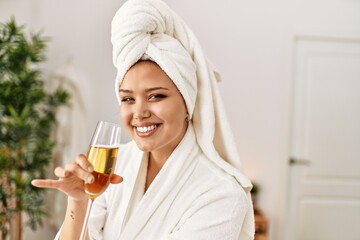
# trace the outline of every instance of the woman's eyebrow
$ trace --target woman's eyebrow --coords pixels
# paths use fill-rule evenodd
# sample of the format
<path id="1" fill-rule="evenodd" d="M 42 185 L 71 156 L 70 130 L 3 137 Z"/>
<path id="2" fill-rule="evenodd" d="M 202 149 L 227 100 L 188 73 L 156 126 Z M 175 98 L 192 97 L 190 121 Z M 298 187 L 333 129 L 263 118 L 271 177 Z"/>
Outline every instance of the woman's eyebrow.
<path id="1" fill-rule="evenodd" d="M 147 93 L 153 91 L 162 89 L 163 90 L 168 90 L 168 88 L 162 87 L 151 87 L 153 88 L 149 88 L 145 89 L 146 94 Z"/>
<path id="2" fill-rule="evenodd" d="M 129 93 L 133 93 L 133 91 L 131 90 L 123 89 L 119 88 L 119 92 Z"/>
<path id="3" fill-rule="evenodd" d="M 168 88 L 162 87 L 151 87 L 153 88 L 149 88 L 145 89 L 146 94 L 147 93 L 153 91 L 160 90 L 160 89 L 164 90 L 168 90 Z M 123 89 L 119 88 L 119 92 L 129 93 L 133 93 L 133 91 L 128 89 Z"/>

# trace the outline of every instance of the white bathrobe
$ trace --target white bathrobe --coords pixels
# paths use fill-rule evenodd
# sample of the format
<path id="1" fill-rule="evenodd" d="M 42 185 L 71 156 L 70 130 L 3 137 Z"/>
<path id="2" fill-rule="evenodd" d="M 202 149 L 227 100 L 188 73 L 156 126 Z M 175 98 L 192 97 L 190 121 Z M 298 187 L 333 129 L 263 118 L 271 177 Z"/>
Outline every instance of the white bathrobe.
<path id="1" fill-rule="evenodd" d="M 104 194 L 95 200 L 89 222 L 89 232 L 92 239 L 140 240 L 181 239 L 191 240 L 212 239 L 222 240 L 229 239 L 250 239 L 240 237 L 240 231 L 251 202 L 244 190 L 234 177 L 230 175 L 204 156 L 196 141 L 192 126 L 190 124 L 186 135 L 167 161 L 144 195 L 144 192 L 148 154 L 141 152 L 134 142 L 121 146 L 116 169 L 117 173 L 123 176 L 124 182 L 118 185 L 111 185 Z"/>

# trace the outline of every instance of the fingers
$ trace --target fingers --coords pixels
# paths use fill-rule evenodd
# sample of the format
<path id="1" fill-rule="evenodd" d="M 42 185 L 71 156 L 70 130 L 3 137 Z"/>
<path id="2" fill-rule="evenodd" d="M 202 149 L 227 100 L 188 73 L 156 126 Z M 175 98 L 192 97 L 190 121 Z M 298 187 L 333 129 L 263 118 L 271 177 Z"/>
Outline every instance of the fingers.
<path id="1" fill-rule="evenodd" d="M 34 179 L 31 183 L 34 187 L 45 188 L 62 189 L 64 185 L 63 184 L 63 180 L 70 179 L 68 180 L 77 178 L 82 180 L 86 183 L 94 183 L 94 178 L 91 173 L 93 170 L 91 163 L 89 163 L 84 155 L 79 155 L 74 162 L 68 163 L 64 168 L 60 167 L 55 168 L 54 173 L 59 178 L 58 180 L 48 179 Z M 109 181 L 114 184 L 122 183 L 123 179 L 120 175 L 112 174 Z"/>
<path id="2" fill-rule="evenodd" d="M 68 176 L 69 176 L 70 173 L 61 167 L 56 167 L 54 171 L 55 176 L 57 176 L 59 178 L 64 178 Z"/>
<path id="3" fill-rule="evenodd" d="M 50 179 L 35 179 L 31 181 L 31 184 L 36 187 L 43 188 L 47 188 L 58 189 L 60 186 L 60 184 L 58 180 Z M 63 168 L 59 167 L 57 167 L 54 171 L 55 175 L 60 178 L 64 178 L 68 176 L 70 172 L 66 172 Z"/>
<path id="4" fill-rule="evenodd" d="M 81 154 L 80 155 L 79 154 L 75 160 L 76 163 L 82 168 L 87 171 L 91 173 L 93 171 L 93 167 L 90 162 L 86 159 L 85 155 Z"/>
<path id="5" fill-rule="evenodd" d="M 79 155 L 75 160 L 75 162 L 67 163 L 64 170 L 66 171 L 62 174 L 66 175 L 67 173 L 68 172 L 83 180 L 87 183 L 92 183 L 94 180 L 94 178 L 91 173 L 92 172 L 92 168 L 91 164 L 87 161 L 84 155 Z M 60 172 L 58 173 L 61 174 L 61 170 L 56 170 Z M 91 170 L 91 172 L 88 171 Z"/>
<path id="6" fill-rule="evenodd" d="M 110 178 L 110 182 L 113 184 L 117 184 L 122 182 L 123 180 L 124 179 L 120 176 L 115 174 L 112 174 Z"/>
<path id="7" fill-rule="evenodd" d="M 35 179 L 31 181 L 31 184 L 36 187 L 41 188 L 48 188 L 57 189 L 59 186 L 59 182 L 58 180 L 48 179 Z"/>

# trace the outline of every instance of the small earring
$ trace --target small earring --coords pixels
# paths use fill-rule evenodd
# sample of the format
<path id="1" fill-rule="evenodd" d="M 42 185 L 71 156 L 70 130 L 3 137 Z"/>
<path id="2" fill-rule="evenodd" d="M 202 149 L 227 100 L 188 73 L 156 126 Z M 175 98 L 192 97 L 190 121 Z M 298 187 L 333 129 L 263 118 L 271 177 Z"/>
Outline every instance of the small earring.
<path id="1" fill-rule="evenodd" d="M 187 114 L 185 119 L 187 122 L 191 122 L 189 121 L 191 120 L 189 114 Z"/>

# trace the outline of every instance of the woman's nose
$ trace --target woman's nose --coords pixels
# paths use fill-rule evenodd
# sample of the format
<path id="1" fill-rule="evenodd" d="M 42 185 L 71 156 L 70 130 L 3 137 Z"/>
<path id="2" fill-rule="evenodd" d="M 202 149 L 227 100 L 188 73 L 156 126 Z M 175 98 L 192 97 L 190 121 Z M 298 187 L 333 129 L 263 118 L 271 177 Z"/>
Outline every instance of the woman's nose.
<path id="1" fill-rule="evenodd" d="M 138 102 L 134 105 L 134 112 L 133 116 L 134 118 L 139 120 L 150 117 L 151 114 L 147 104 L 148 103 Z"/>

